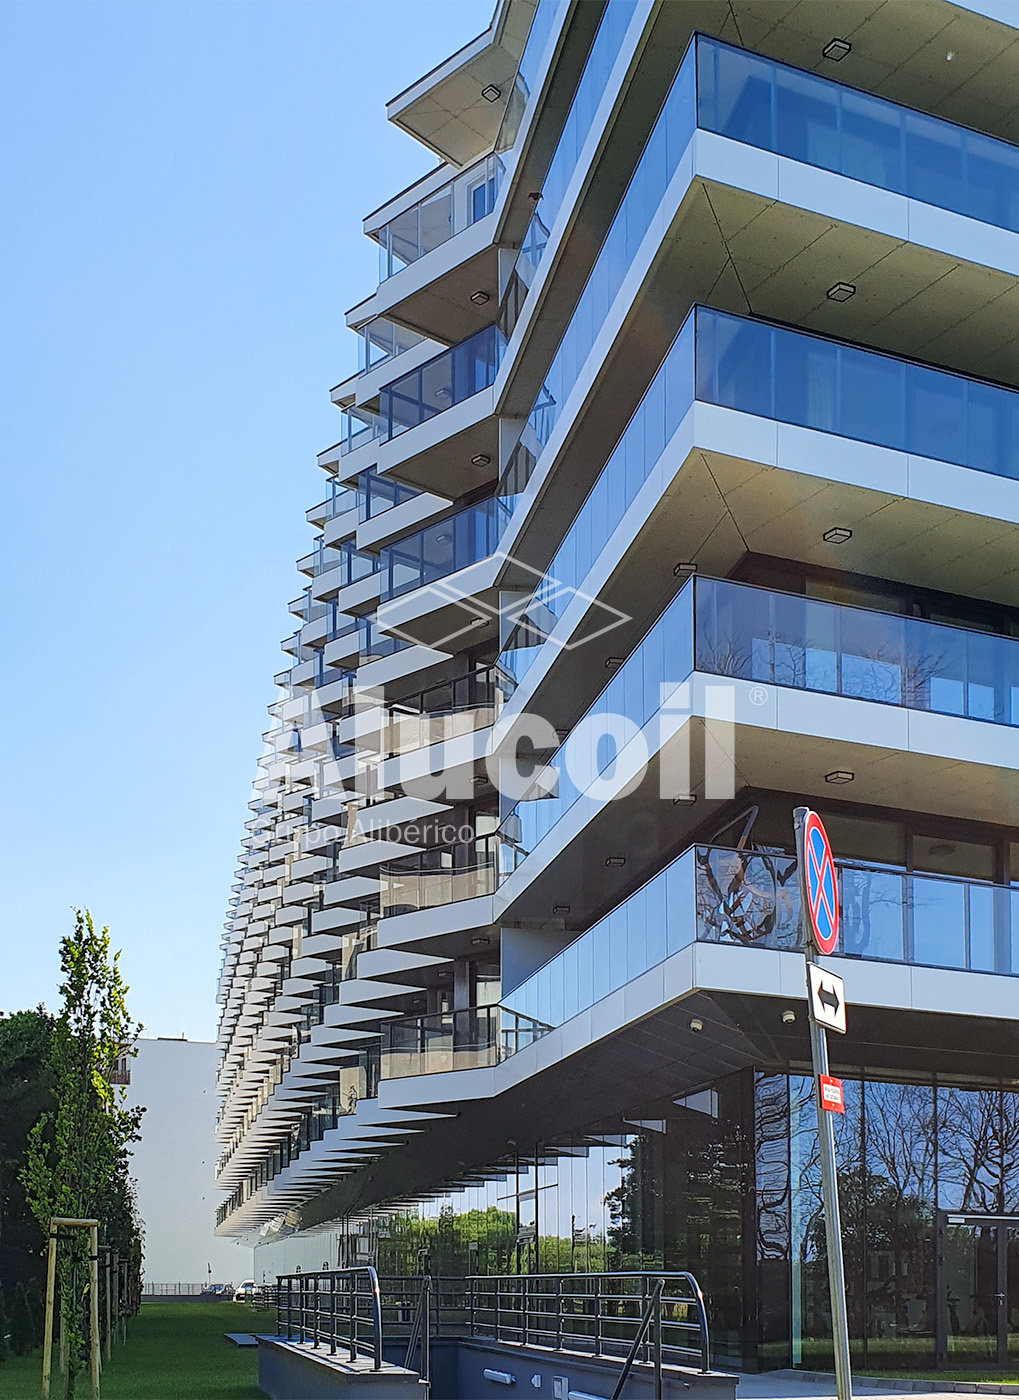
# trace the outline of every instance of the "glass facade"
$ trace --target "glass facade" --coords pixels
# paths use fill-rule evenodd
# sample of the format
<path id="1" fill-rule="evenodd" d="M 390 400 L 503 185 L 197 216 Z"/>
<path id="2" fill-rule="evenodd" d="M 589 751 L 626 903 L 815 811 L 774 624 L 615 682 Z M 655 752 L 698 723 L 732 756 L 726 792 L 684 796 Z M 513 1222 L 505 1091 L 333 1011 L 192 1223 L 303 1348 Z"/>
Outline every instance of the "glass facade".
<path id="1" fill-rule="evenodd" d="M 706 1294 L 717 1363 L 766 1368 L 831 1369 L 833 1362 L 814 1104 L 810 1077 L 781 1068 L 739 1071 L 699 1092 L 649 1104 L 612 1128 L 536 1146 L 476 1172 L 470 1185 L 437 1191 L 416 1209 L 379 1218 L 378 1264 L 381 1275 L 417 1273 L 425 1263 L 434 1274 L 584 1272 L 641 1268 L 690 1269 Z M 980 1217 L 1015 1212 L 1014 1166 L 1019 1143 L 1019 1096 L 996 1085 L 962 1087 L 937 1080 L 914 1082 L 861 1072 L 844 1076 L 846 1112 L 837 1122 L 836 1151 L 840 1174 L 851 1342 L 855 1366 L 876 1374 L 934 1368 L 937 1357 L 958 1368 L 986 1359 L 989 1322 L 980 1299 L 980 1257 L 990 1225 Z M 1007 1325 L 1019 1320 L 1019 1289 L 1009 1278 Z M 1002 1247 L 1011 1265 L 1019 1218 L 1006 1229 Z"/>

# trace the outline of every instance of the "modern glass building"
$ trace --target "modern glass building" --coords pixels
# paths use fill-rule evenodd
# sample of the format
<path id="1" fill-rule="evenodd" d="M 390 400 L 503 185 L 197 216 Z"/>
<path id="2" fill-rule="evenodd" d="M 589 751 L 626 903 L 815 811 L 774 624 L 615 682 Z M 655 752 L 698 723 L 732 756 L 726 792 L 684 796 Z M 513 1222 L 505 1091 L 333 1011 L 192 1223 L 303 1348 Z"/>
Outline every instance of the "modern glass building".
<path id="1" fill-rule="evenodd" d="M 805 802 L 824 816 L 839 866 L 849 1033 L 831 1048 L 848 1106 L 837 1127 L 854 1359 L 870 1373 L 1015 1362 L 1019 1354 L 1019 160 L 1019 14 L 1004 0 L 500 0 L 488 30 L 389 104 L 388 117 L 438 158 L 437 168 L 363 221 L 380 254 L 379 282 L 347 316 L 360 348 L 359 370 L 333 389 L 342 435 L 319 459 L 327 482 L 297 599 L 223 939 L 218 1233 L 255 1243 L 256 1277 L 370 1261 L 384 1273 L 487 1274 L 689 1268 L 705 1286 L 718 1361 L 748 1369 L 832 1364 L 792 815 Z"/>

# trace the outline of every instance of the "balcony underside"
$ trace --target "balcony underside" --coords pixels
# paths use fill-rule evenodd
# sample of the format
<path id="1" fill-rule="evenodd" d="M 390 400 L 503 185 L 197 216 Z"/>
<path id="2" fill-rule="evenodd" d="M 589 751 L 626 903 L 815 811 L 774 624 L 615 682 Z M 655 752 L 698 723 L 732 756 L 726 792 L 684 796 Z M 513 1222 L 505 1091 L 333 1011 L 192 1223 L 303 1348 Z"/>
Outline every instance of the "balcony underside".
<path id="1" fill-rule="evenodd" d="M 1019 606 L 1019 482 L 884 449 L 699 403 L 662 455 L 659 473 L 652 474 L 580 589 L 629 619 L 601 637 L 563 653 L 554 645 L 537 657 L 509 707 L 547 714 L 558 728 L 567 725 L 605 682 L 607 655 L 626 655 L 677 588 L 676 564 L 695 562 L 702 573 L 727 576 L 747 553 L 773 556 Z M 553 635 L 560 645 L 592 626 L 590 610 L 576 604 Z M 822 536 L 835 524 L 851 527 L 854 537 L 840 546 L 826 542 Z"/>
<path id="2" fill-rule="evenodd" d="M 382 1082 L 383 1099 L 441 1113 L 457 1102 L 458 1115 L 433 1125 L 417 1124 L 412 1151 L 390 1151 L 380 1154 L 370 1175 L 349 1175 L 301 1208 L 302 1228 L 393 1198 L 421 1198 L 434 1185 L 501 1158 L 511 1145 L 621 1129 L 621 1121 L 654 1116 L 654 1101 L 682 1097 L 739 1068 L 809 1064 L 810 1056 L 800 954 L 713 946 L 711 962 L 701 969 L 683 953 L 674 956 L 678 974 L 670 979 L 669 963 L 657 971 L 666 991 L 642 1002 L 635 983 L 494 1068 Z M 854 976 L 884 978 L 882 964 L 856 964 L 841 959 L 836 962 L 848 985 L 850 1033 L 831 1047 L 834 1073 L 864 1064 L 892 1072 L 930 1072 L 933 1066 L 953 1075 L 1012 1076 L 1019 1035 L 1001 1004 L 984 1016 L 972 1007 L 957 1015 L 871 1005 L 854 997 Z M 954 978 L 994 983 L 969 973 L 942 973 L 941 995 L 951 997 Z M 752 976 L 759 961 L 764 992 L 730 990 Z M 792 1026 L 782 1022 L 782 1013 L 791 1006 L 798 1013 Z M 777 963 L 789 988 L 775 989 Z M 699 1032 L 690 1027 L 694 1017 L 704 1025 Z"/>

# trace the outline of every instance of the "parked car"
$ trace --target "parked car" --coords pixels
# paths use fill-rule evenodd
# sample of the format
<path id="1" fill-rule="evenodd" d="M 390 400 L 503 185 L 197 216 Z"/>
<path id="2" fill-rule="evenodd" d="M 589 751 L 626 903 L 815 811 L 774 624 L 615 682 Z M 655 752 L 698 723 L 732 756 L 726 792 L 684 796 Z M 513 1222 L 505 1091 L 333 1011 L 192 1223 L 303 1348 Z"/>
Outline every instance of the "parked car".
<path id="1" fill-rule="evenodd" d="M 257 1290 L 257 1286 L 254 1280 L 245 1280 L 233 1291 L 233 1302 L 248 1302 L 253 1301 Z"/>
<path id="2" fill-rule="evenodd" d="M 210 1301 L 222 1301 L 231 1299 L 234 1292 L 232 1285 L 220 1283 L 209 1283 L 202 1289 L 201 1296 Z"/>

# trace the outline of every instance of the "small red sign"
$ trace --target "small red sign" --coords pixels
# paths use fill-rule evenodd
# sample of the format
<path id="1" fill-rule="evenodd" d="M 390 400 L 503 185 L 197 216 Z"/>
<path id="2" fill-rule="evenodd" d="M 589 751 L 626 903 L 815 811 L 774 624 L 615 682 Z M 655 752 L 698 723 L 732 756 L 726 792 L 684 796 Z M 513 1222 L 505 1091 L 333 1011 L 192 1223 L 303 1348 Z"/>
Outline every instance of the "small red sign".
<path id="1" fill-rule="evenodd" d="M 841 1114 L 845 1112 L 842 1080 L 826 1075 L 820 1075 L 819 1079 L 821 1108 L 826 1111 Z"/>

